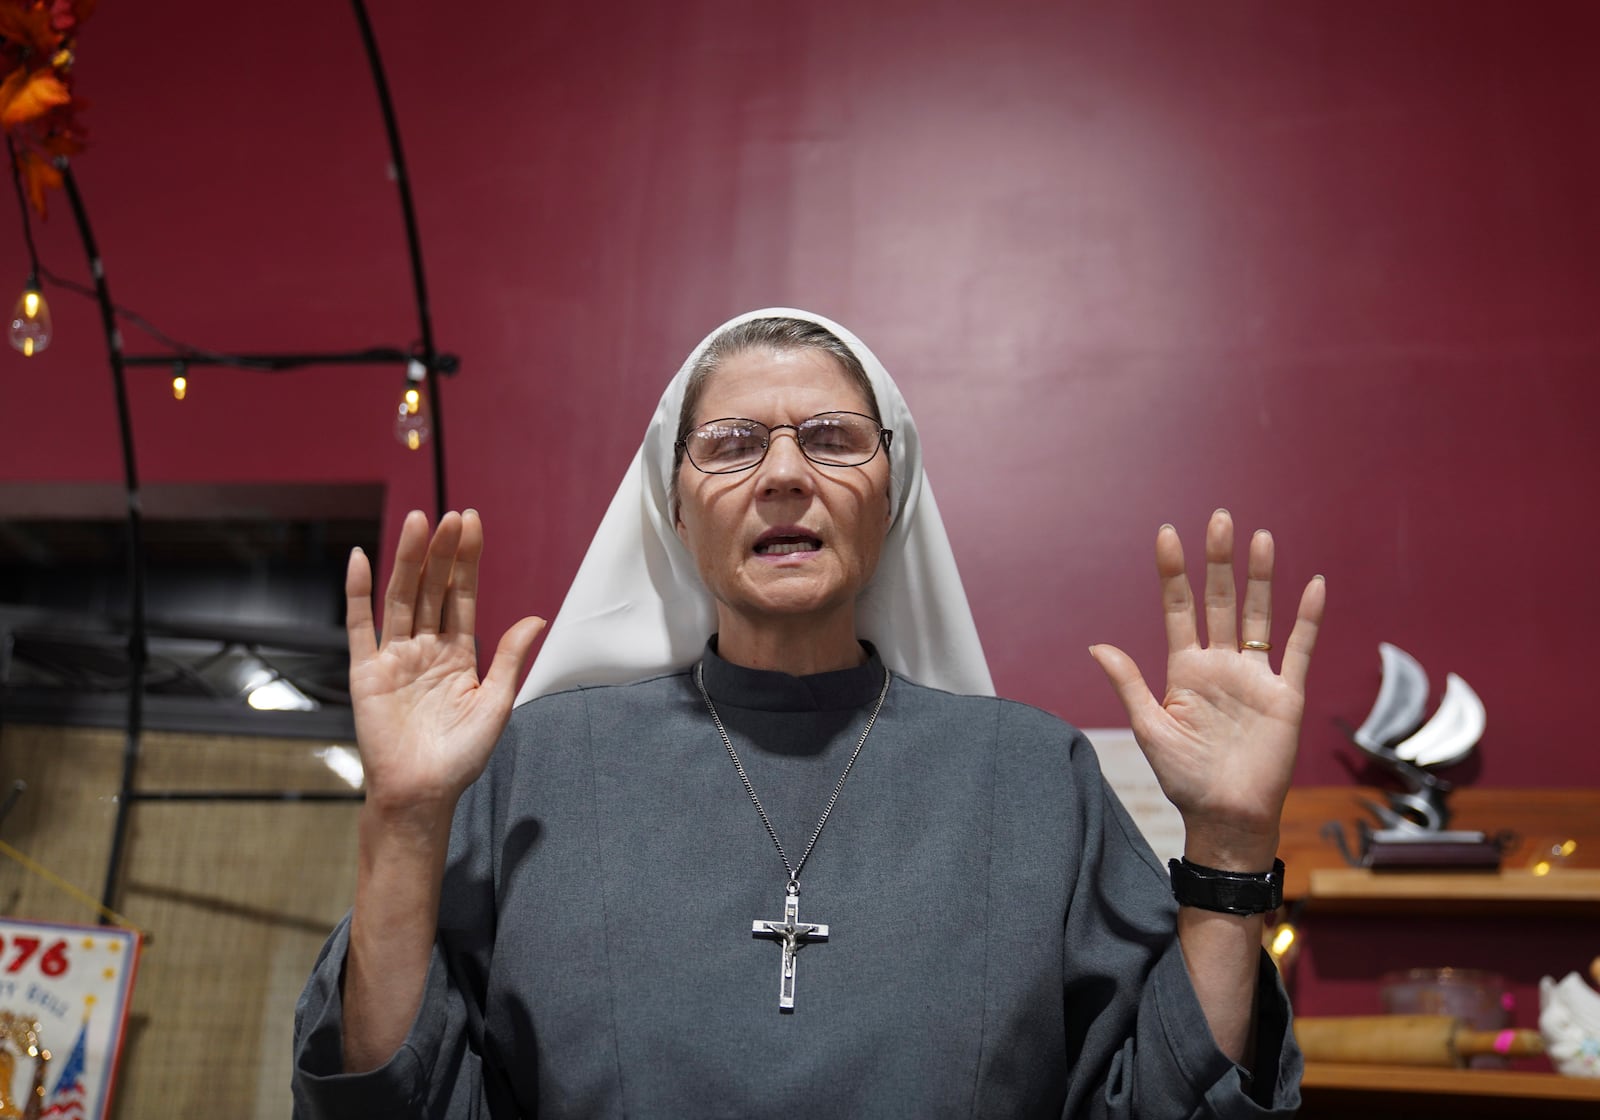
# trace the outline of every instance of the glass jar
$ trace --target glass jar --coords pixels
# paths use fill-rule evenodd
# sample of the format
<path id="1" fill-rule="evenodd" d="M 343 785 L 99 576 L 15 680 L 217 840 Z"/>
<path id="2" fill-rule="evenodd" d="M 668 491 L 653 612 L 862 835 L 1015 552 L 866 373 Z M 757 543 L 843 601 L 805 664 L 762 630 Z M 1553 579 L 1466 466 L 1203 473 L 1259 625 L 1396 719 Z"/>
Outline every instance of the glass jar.
<path id="1" fill-rule="evenodd" d="M 1380 995 L 1384 1012 L 1388 1014 L 1443 1014 L 1455 1017 L 1472 1029 L 1496 1031 L 1510 1027 L 1513 999 L 1501 975 L 1488 970 L 1445 968 L 1417 968 L 1384 974 L 1380 982 Z M 1501 1055 L 1476 1055 L 1466 1063 L 1472 1068 L 1504 1068 L 1509 1062 Z"/>

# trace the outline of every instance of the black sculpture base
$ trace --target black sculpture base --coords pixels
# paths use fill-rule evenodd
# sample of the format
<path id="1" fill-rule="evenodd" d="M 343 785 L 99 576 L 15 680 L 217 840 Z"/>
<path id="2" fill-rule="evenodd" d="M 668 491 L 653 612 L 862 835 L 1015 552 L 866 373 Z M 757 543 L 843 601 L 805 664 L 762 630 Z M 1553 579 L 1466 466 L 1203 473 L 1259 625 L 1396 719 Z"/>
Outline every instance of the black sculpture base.
<path id="1" fill-rule="evenodd" d="M 1376 871 L 1471 870 L 1498 871 L 1501 859 L 1501 846 L 1498 841 L 1479 831 L 1440 831 L 1418 832 L 1395 829 L 1373 831 L 1365 852 L 1364 866 Z"/>

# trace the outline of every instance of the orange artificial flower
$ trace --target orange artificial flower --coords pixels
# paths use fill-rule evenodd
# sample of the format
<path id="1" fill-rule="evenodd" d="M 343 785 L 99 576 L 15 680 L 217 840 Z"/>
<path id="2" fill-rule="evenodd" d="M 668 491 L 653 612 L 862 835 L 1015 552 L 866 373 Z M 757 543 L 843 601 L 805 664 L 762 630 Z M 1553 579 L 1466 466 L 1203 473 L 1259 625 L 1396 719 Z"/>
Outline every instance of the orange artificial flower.
<path id="1" fill-rule="evenodd" d="M 18 70 L 8 76 L 0 86 L 0 127 L 10 130 L 21 124 L 38 119 L 57 106 L 68 104 L 72 99 L 72 95 L 63 82 L 52 71 L 40 70 L 29 73 Z"/>
<path id="2" fill-rule="evenodd" d="M 47 217 L 46 190 L 61 188 L 62 183 L 62 173 L 54 164 L 30 151 L 19 151 L 17 155 L 18 167 L 29 202 L 42 219 Z"/>
<path id="3" fill-rule="evenodd" d="M 6 55 L 20 54 L 25 57 L 30 55 L 48 58 L 59 48 L 62 36 L 52 24 L 52 13 L 49 6 L 29 0 L 8 0 L 0 5 L 0 39 L 4 44 Z M 8 58 L 6 63 L 11 64 L 17 60 Z"/>
<path id="4" fill-rule="evenodd" d="M 96 0 L 0 0 L 0 128 L 6 132 L 15 156 L 16 169 L 32 207 L 43 219 L 47 192 L 62 185 L 62 173 L 55 159 L 75 154 L 82 149 L 84 131 L 76 119 L 76 112 L 85 106 L 71 94 L 70 73 L 74 58 L 73 37 L 79 24 L 93 12 Z"/>

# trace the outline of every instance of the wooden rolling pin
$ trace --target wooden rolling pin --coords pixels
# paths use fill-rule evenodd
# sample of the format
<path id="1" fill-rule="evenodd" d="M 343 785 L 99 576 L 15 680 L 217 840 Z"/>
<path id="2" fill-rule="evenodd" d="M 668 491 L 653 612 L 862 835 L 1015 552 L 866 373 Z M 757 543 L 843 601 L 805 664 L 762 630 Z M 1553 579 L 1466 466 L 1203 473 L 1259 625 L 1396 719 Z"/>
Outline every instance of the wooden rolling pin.
<path id="1" fill-rule="evenodd" d="M 1295 1017 L 1294 1033 L 1307 1061 L 1447 1067 L 1466 1065 L 1469 1058 L 1480 1054 L 1522 1057 L 1543 1054 L 1545 1045 L 1538 1031 L 1525 1029 L 1481 1030 L 1470 1028 L 1460 1020 L 1443 1014 Z"/>

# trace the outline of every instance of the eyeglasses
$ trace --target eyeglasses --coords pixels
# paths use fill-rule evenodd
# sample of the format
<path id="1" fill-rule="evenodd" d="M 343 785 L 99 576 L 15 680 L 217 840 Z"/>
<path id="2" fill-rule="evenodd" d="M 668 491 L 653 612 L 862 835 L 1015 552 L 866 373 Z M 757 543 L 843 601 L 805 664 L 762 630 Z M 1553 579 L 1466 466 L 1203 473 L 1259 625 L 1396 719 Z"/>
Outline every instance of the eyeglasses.
<path id="1" fill-rule="evenodd" d="M 881 445 L 887 452 L 894 433 L 864 414 L 843 411 L 819 414 L 796 424 L 767 425 L 747 418 L 725 418 L 713 420 L 688 431 L 675 445 L 696 469 L 709 474 L 726 474 L 751 469 L 764 460 L 775 432 L 786 428 L 794 432 L 795 442 L 809 461 L 824 466 L 857 466 L 873 460 Z"/>

